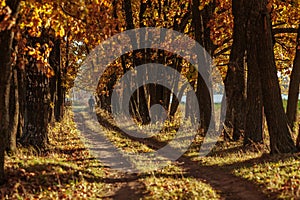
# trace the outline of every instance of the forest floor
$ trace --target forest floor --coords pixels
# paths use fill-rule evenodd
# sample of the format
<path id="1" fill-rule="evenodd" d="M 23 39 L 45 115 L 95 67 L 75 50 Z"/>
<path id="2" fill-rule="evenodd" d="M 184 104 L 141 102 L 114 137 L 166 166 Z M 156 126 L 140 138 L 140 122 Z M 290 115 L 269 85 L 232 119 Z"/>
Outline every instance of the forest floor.
<path id="1" fill-rule="evenodd" d="M 141 141 L 135 141 L 123 135 L 117 128 L 111 127 L 105 131 L 101 130 L 99 125 L 85 109 L 77 109 L 75 113 L 68 111 L 68 115 L 59 123 L 50 129 L 50 144 L 47 151 L 42 154 L 33 149 L 20 148 L 19 152 L 15 156 L 7 157 L 6 168 L 8 176 L 7 184 L 0 186 L 0 198 L 5 199 L 251 199 L 300 199 L 300 154 L 270 156 L 264 147 L 242 148 L 241 144 L 237 143 L 218 142 L 213 151 L 207 157 L 199 157 L 198 153 L 192 148 L 178 160 L 165 167 L 154 171 L 135 173 L 127 173 L 116 170 L 106 164 L 115 154 L 111 146 L 107 144 L 106 140 L 125 151 L 146 152 L 159 148 L 161 140 L 154 144 Z M 104 141 L 93 140 L 93 134 L 100 134 Z M 91 148 L 91 145 L 97 145 L 101 150 Z"/>

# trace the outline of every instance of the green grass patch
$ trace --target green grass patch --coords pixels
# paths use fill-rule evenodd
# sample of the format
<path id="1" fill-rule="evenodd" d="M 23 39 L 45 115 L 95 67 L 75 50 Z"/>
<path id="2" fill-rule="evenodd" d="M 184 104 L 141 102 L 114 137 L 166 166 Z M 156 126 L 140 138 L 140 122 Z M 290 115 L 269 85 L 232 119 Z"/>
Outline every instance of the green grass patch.
<path id="1" fill-rule="evenodd" d="M 194 161 L 198 161 L 202 164 L 200 165 L 209 166 L 226 166 L 235 164 L 245 162 L 249 160 L 260 158 L 263 154 L 268 152 L 268 151 L 263 145 L 254 147 L 251 147 L 247 148 L 243 147 L 242 142 L 225 142 L 221 140 L 220 142 L 216 143 L 212 150 L 208 155 L 204 157 L 200 157 L 199 155 L 200 145 L 194 147 L 188 151 L 185 155 L 189 157 Z"/>
<path id="2" fill-rule="evenodd" d="M 279 161 L 275 156 L 273 161 L 271 161 L 259 164 L 249 167 L 245 167 L 238 169 L 234 170 L 235 175 L 242 177 L 255 182 L 265 187 L 267 191 L 276 192 L 274 193 L 279 193 L 279 198 L 284 199 L 300 199 L 300 159 L 299 155 L 297 156 L 290 155 L 290 157 L 286 156 L 284 157 L 283 156 L 279 157 Z"/>
<path id="3" fill-rule="evenodd" d="M 99 163 L 91 157 L 89 153 L 85 148 L 79 137 L 74 123 L 71 117 L 71 113 L 67 112 L 65 117 L 61 123 L 56 123 L 55 127 L 49 129 L 50 139 L 50 144 L 47 151 L 42 155 L 38 155 L 34 149 L 30 148 L 20 148 L 18 153 L 15 156 L 6 158 L 7 184 L 0 186 L 0 195 L 1 199 L 98 199 L 103 197 L 110 189 L 110 185 L 98 180 L 100 180 L 107 176 L 106 169 Z"/>
<path id="4" fill-rule="evenodd" d="M 160 200 L 169 199 L 178 199 L 182 200 L 199 199 L 206 199 L 208 200 L 219 199 L 219 195 L 214 191 L 212 187 L 193 178 L 172 178 L 154 177 L 150 177 L 152 178 L 145 179 L 144 182 L 145 183 L 149 193 L 149 196 L 147 196 L 143 199 L 162 199 Z"/>
<path id="5" fill-rule="evenodd" d="M 28 148 L 21 148 L 17 155 L 12 157 L 7 157 L 6 168 L 8 179 L 7 184 L 0 186 L 0 194 L 1 199 L 108 199 L 112 199 L 117 194 L 122 196 L 122 192 L 121 188 L 127 185 L 126 174 L 110 170 L 92 157 L 84 145 L 76 128 L 72 118 L 72 112 L 67 111 L 66 116 L 61 123 L 56 123 L 54 127 L 49 129 L 50 133 L 50 144 L 47 151 L 43 155 L 39 155 L 34 149 Z M 135 177 L 134 181 L 145 186 L 139 193 L 143 195 L 142 199 L 219 199 L 219 197 L 212 187 L 205 183 L 191 177 L 187 177 L 182 168 L 175 163 L 170 163 L 170 165 L 159 170 L 153 172 L 130 175 Z M 132 141 L 125 137 L 121 137 L 117 131 L 107 130 L 107 137 L 112 140 L 115 144 L 129 152 L 136 148 L 134 151 L 146 152 L 152 150 L 140 143 Z"/>
<path id="6" fill-rule="evenodd" d="M 145 166 L 145 173 L 141 173 L 138 180 L 143 183 L 146 187 L 145 195 L 142 199 L 219 199 L 219 196 L 215 190 L 209 185 L 197 179 L 190 177 L 186 177 L 184 170 L 175 163 L 170 162 L 169 165 L 158 170 L 154 171 L 147 172 L 147 169 L 151 169 L 151 166 Z M 109 128 L 111 129 L 106 129 L 105 134 L 108 139 L 112 142 L 119 148 L 126 152 L 133 153 L 140 153 L 153 152 L 154 150 L 145 145 L 143 142 L 139 142 L 128 138 L 117 130 L 113 130 L 113 128 Z M 169 128 L 163 130 L 153 137 L 154 141 L 161 142 L 165 142 L 169 141 L 173 138 L 176 133 L 175 129 L 178 125 L 178 120 L 173 122 L 165 122 L 165 126 Z M 102 111 L 98 110 L 98 115 L 101 115 L 101 117 L 110 122 L 110 126 L 115 126 L 115 122 L 106 114 Z M 139 124 L 134 127 L 126 127 L 132 130 L 139 129 Z M 151 125 L 154 127 L 146 127 L 156 129 L 155 125 Z"/>

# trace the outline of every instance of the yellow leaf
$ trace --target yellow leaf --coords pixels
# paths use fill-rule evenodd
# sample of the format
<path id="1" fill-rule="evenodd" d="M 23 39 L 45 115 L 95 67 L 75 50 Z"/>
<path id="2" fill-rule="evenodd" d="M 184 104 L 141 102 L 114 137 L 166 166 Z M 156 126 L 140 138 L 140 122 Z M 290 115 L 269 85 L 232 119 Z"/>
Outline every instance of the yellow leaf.
<path id="1" fill-rule="evenodd" d="M 84 40 L 85 44 L 88 44 L 89 41 L 86 37 Z"/>
<path id="2" fill-rule="evenodd" d="M 65 35 L 65 31 L 63 27 L 61 27 L 59 35 L 62 37 Z"/>
<path id="3" fill-rule="evenodd" d="M 6 6 L 6 2 L 7 1 L 3 0 L 1 2 L 1 7 L 5 7 Z"/>
<path id="4" fill-rule="evenodd" d="M 50 78 L 54 76 L 55 74 L 53 69 L 49 67 L 48 66 L 46 74 L 47 78 Z"/>
<path id="5" fill-rule="evenodd" d="M 32 56 L 33 55 L 37 52 L 36 51 L 35 49 L 31 49 L 28 53 L 28 55 Z"/>

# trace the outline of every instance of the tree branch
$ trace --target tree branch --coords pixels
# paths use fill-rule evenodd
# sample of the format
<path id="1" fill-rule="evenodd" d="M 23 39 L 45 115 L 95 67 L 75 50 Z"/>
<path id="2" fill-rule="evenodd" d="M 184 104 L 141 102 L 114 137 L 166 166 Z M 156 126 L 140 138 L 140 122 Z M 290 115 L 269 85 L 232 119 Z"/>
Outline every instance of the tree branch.
<path id="1" fill-rule="evenodd" d="M 76 19 L 83 21 L 82 19 L 81 19 L 77 16 L 71 13 L 64 8 L 63 5 L 60 5 L 60 6 L 62 10 L 65 14 L 70 16 Z"/>
<path id="2" fill-rule="evenodd" d="M 217 57 L 223 54 L 231 49 L 231 46 L 227 47 L 214 54 L 214 57 Z"/>
<path id="3" fill-rule="evenodd" d="M 273 36 L 277 34 L 286 33 L 297 33 L 297 30 L 299 29 L 295 28 L 276 28 L 272 30 L 272 32 Z"/>

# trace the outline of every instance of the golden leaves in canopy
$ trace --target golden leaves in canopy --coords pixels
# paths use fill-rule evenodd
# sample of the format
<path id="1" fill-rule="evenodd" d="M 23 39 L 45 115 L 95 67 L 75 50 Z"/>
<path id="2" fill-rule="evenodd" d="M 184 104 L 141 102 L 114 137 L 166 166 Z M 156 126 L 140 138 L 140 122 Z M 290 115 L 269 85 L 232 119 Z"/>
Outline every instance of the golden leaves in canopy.
<path id="1" fill-rule="evenodd" d="M 67 41 L 77 53 L 77 55 L 68 55 L 70 60 L 69 66 L 65 66 L 69 72 L 75 73 L 78 70 L 74 69 L 79 66 L 81 60 L 83 60 L 87 53 L 87 49 L 92 49 L 107 38 L 126 29 L 125 18 L 122 1 L 94 0 L 27 0 L 21 2 L 19 30 L 21 34 L 18 39 L 20 47 L 19 49 L 25 49 L 24 54 L 37 60 L 39 68 L 47 74 L 52 76 L 51 68 L 48 62 L 49 58 L 47 51 L 51 49 L 49 44 L 45 52 L 40 49 L 44 45 L 31 47 L 26 44 L 25 35 L 32 37 L 42 37 L 42 29 L 52 30 L 54 39 L 60 39 L 63 47 L 65 47 Z M 154 0 L 147 0 L 142 1 L 138 0 L 131 0 L 134 22 L 135 27 L 146 26 L 173 28 L 177 25 L 183 23 L 183 17 L 187 14 L 191 13 L 191 0 L 170 0 L 166 1 Z M 224 66 L 229 60 L 228 52 L 232 43 L 233 19 L 231 8 L 231 0 L 216 0 L 216 7 L 212 18 L 208 26 L 211 30 L 211 38 L 214 44 L 218 46 L 216 53 L 228 48 L 228 51 L 221 55 L 216 60 L 216 65 L 220 65 Z M 272 17 L 273 25 L 277 28 L 282 28 L 295 27 L 299 24 L 300 16 L 299 0 L 289 0 L 284 2 L 279 0 L 271 0 L 273 6 Z M 275 45 L 275 55 L 277 60 L 284 60 L 278 64 L 284 67 L 290 66 L 290 62 L 286 60 L 294 52 L 293 48 L 295 43 L 295 34 L 281 34 L 275 39 L 285 45 Z M 6 16 L 0 24 L 0 30 L 9 29 L 14 22 L 10 15 L 10 10 L 6 8 L 5 0 L 1 0 L 0 15 Z M 191 20 L 189 17 L 187 23 L 182 31 L 192 37 Z M 200 11 L 213 0 L 200 1 Z M 141 3 L 147 3 L 146 9 L 140 17 L 141 7 Z M 188 65 L 186 65 L 186 73 L 192 74 Z M 61 59 L 65 61 L 66 57 Z"/>
<path id="2" fill-rule="evenodd" d="M 35 59 L 35 64 L 38 70 L 39 71 L 43 73 L 49 78 L 55 75 L 54 71 L 50 65 L 48 61 L 49 59 L 50 53 L 52 49 L 48 44 L 44 44 L 42 45 L 39 43 L 37 43 L 35 47 L 35 48 L 29 46 L 25 47 L 24 52 L 25 50 L 26 54 L 34 59 Z"/>

